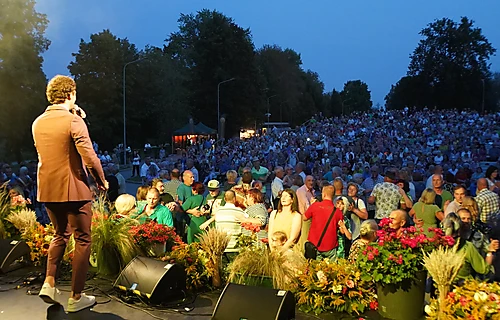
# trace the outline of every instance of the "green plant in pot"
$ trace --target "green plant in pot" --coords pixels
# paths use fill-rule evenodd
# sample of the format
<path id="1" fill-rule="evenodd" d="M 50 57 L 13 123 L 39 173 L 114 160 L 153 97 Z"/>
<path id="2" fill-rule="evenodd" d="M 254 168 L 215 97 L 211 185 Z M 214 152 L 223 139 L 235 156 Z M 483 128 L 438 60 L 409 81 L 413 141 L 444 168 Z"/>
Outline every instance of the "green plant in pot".
<path id="1" fill-rule="evenodd" d="M 367 246 L 357 258 L 358 267 L 363 272 L 362 279 L 366 281 L 372 281 L 376 284 L 379 308 L 379 314 L 386 318 L 408 320 L 421 318 L 423 313 L 425 290 L 425 285 L 427 274 L 423 264 L 423 254 L 441 246 L 451 246 L 455 242 L 452 237 L 444 236 L 442 230 L 438 228 L 429 228 L 432 237 L 427 236 L 420 230 L 414 227 L 404 228 L 395 231 L 390 228 L 390 219 L 386 218 L 379 223 L 381 228 L 377 233 L 378 241 Z"/>
<path id="2" fill-rule="evenodd" d="M 93 212 L 92 223 L 92 241 L 91 250 L 97 264 L 98 273 L 106 275 L 115 275 L 129 262 L 137 255 L 140 251 L 134 240 L 133 236 L 128 230 L 139 223 L 136 220 L 125 217 L 118 217 L 114 211 L 108 207 L 106 202 L 102 197 L 93 202 L 92 208 Z"/>
<path id="3" fill-rule="evenodd" d="M 229 275 L 229 281 L 234 283 L 258 286 L 272 287 L 276 289 L 293 290 L 296 288 L 296 277 L 299 271 L 302 270 L 306 263 L 305 259 L 300 253 L 291 251 L 283 252 L 277 250 L 271 251 L 263 242 L 257 241 L 246 247 L 241 248 L 239 253 L 228 267 Z"/>

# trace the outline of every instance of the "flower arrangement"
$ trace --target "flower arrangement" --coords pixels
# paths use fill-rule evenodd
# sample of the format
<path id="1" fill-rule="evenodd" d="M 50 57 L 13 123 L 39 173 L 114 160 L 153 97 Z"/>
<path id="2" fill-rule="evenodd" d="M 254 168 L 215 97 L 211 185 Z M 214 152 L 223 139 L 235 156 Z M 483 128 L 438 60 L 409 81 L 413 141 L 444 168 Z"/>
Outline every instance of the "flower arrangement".
<path id="1" fill-rule="evenodd" d="M 465 319 L 478 320 L 489 319 L 496 320 L 500 319 L 500 285 L 497 283 L 486 283 L 471 279 L 465 281 L 463 285 L 455 287 L 455 289 L 447 294 L 445 306 L 438 313 L 439 308 L 437 299 L 432 300 L 430 305 L 425 308 L 428 315 L 427 319 Z"/>
<path id="2" fill-rule="evenodd" d="M 441 246 L 450 246 L 454 245 L 455 241 L 451 236 L 444 236 L 443 230 L 436 228 L 428 228 L 435 235 L 428 237 L 420 230 L 414 227 L 404 228 L 400 234 L 389 228 L 390 219 L 386 218 L 379 223 L 381 229 L 377 231 L 378 241 L 372 245 L 367 245 L 357 259 L 357 263 L 359 267 L 363 272 L 362 278 L 366 281 L 372 280 L 378 283 L 393 284 L 397 284 L 406 279 L 414 279 L 417 272 L 425 270 L 422 263 L 424 252 L 429 252 Z"/>
<path id="3" fill-rule="evenodd" d="M 30 254 L 30 258 L 33 263 L 33 265 L 38 266 L 44 265 L 44 263 L 48 255 L 48 250 L 51 242 L 54 236 L 55 231 L 52 224 L 47 225 L 43 226 L 37 223 L 35 227 L 30 229 L 26 229 L 22 236 L 31 250 Z"/>
<path id="4" fill-rule="evenodd" d="M 139 225 L 133 226 L 130 229 L 130 233 L 133 237 L 135 242 L 142 248 L 146 249 L 150 247 L 155 244 L 166 244 L 168 249 L 173 247 L 173 246 L 181 244 L 182 242 L 181 238 L 176 234 L 173 228 L 152 221 L 147 223 Z"/>
<path id="5" fill-rule="evenodd" d="M 129 230 L 138 223 L 136 220 L 125 217 L 120 219 L 116 217 L 115 212 L 109 209 L 109 205 L 105 200 L 103 196 L 93 202 L 92 207 L 93 214 L 92 221 L 92 242 L 91 247 L 92 255 L 96 260 L 98 272 L 102 274 L 113 275 L 117 273 L 140 252 L 140 250 Z"/>
<path id="6" fill-rule="evenodd" d="M 209 286 L 210 275 L 206 267 L 208 260 L 205 253 L 201 248 L 201 244 L 195 242 L 189 245 L 185 244 L 181 244 L 172 248 L 172 251 L 165 256 L 161 258 L 161 260 L 179 264 L 183 266 L 186 272 L 186 289 L 195 291 L 205 287 Z"/>
<path id="7" fill-rule="evenodd" d="M 305 271 L 298 274 L 298 286 L 295 292 L 300 310 L 307 312 L 313 312 L 317 315 L 323 312 L 345 312 L 359 315 L 369 309 L 376 310 L 378 306 L 375 290 L 371 287 L 369 282 L 362 279 L 362 273 L 357 266 L 344 259 L 337 259 L 334 263 L 328 260 L 316 261 L 309 261 Z"/>

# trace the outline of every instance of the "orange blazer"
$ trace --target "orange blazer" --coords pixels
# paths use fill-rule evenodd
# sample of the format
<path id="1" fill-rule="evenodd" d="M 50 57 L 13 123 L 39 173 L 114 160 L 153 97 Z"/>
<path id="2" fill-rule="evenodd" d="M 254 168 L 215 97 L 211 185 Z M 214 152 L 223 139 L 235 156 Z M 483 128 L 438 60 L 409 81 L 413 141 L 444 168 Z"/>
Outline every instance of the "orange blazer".
<path id="1" fill-rule="evenodd" d="M 32 123 L 32 131 L 34 142 L 38 154 L 37 197 L 38 202 L 60 202 L 92 200 L 92 194 L 90 190 L 86 167 L 98 185 L 104 185 L 105 177 L 100 161 L 95 152 L 85 123 L 82 118 L 71 113 L 61 105 L 52 105 Z"/>

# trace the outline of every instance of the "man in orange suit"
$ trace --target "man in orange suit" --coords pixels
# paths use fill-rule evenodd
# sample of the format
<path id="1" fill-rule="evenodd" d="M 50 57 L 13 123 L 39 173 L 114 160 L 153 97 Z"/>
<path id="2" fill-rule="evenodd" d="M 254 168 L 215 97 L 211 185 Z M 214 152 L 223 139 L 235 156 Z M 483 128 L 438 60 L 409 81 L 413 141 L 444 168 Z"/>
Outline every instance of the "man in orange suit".
<path id="1" fill-rule="evenodd" d="M 68 312 L 75 312 L 93 306 L 95 302 L 95 297 L 84 295 L 83 291 L 89 264 L 91 237 L 91 223 L 92 215 L 91 206 L 92 194 L 90 190 L 87 170 L 92 175 L 98 188 L 105 191 L 108 187 L 100 161 L 95 153 L 86 125 L 82 118 L 82 114 L 74 111 L 80 109 L 75 105 L 76 97 L 76 83 L 72 78 L 58 75 L 49 81 L 46 92 L 47 98 L 51 105 L 33 122 L 32 131 L 35 145 L 38 155 L 38 170 L 37 181 L 38 187 L 37 200 L 45 204 L 50 219 L 55 229 L 55 235 L 50 245 L 48 254 L 46 278 L 39 295 L 45 302 L 57 305 L 59 292 L 55 287 L 55 276 L 71 234 L 74 233 L 75 245 L 74 257 L 72 264 L 72 290 L 68 303 Z"/>

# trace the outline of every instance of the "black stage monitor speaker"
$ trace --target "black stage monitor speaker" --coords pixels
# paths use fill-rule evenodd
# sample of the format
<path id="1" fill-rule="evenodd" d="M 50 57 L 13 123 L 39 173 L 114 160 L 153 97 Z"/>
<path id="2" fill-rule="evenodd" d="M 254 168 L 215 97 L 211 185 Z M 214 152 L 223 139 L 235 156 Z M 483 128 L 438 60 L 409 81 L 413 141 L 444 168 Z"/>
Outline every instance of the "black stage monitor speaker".
<path id="1" fill-rule="evenodd" d="M 30 248 L 24 241 L 12 240 L 8 240 L 2 239 L 0 242 L 0 273 L 5 273 L 24 267 L 30 263 Z"/>
<path id="2" fill-rule="evenodd" d="M 213 313 L 212 320 L 269 320 L 273 319 L 278 320 L 287 320 L 295 318 L 295 300 L 293 294 L 288 291 L 262 287 L 240 285 L 232 283 L 228 283 L 222 292 L 216 305 Z"/>
<path id="3" fill-rule="evenodd" d="M 151 304 L 161 304 L 179 296 L 186 286 L 186 274 L 183 266 L 145 257 L 137 256 L 125 267 L 118 277 L 114 284 L 114 287 L 124 291 L 128 291 L 148 299 Z"/>

